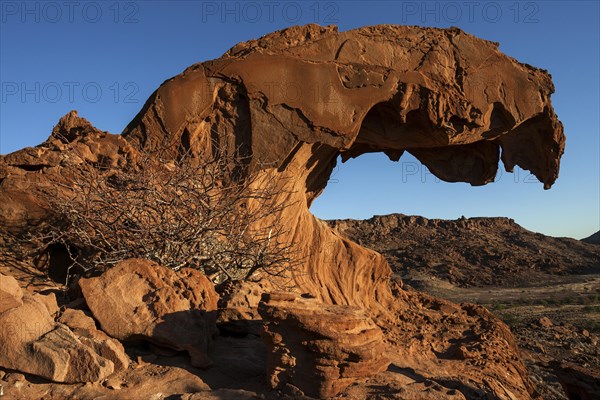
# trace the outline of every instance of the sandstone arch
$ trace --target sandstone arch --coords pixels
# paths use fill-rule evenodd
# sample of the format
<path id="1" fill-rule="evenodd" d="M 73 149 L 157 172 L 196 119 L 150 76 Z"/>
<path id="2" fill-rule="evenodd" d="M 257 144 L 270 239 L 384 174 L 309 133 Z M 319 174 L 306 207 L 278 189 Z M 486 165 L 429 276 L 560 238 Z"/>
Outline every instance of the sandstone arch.
<path id="1" fill-rule="evenodd" d="M 549 97 L 555 91 L 549 73 L 519 62 L 499 52 L 497 43 L 478 39 L 459 30 L 379 25 L 339 33 L 334 26 L 308 25 L 286 29 L 233 47 L 219 59 L 196 64 L 160 85 L 120 136 L 99 131 L 73 111 L 62 118 L 45 144 L 0 157 L 0 223 L 14 233 L 49 216 L 36 193 L 76 170 L 81 162 L 101 163 L 115 169 L 131 161 L 140 147 L 151 150 L 170 144 L 172 158 L 184 151 L 202 152 L 209 150 L 215 137 L 237 145 L 259 165 L 270 165 L 260 173 L 276 175 L 287 189 L 285 201 L 295 205 L 274 216 L 290 227 L 288 240 L 297 243 L 306 258 L 302 272 L 295 276 L 297 287 L 327 303 L 355 305 L 366 309 L 382 328 L 393 347 L 395 366 L 412 369 L 411 376 L 434 380 L 447 388 L 457 388 L 470 399 L 481 393 L 504 399 L 535 397 L 509 329 L 480 306 L 451 304 L 418 293 L 402 291 L 391 279 L 391 270 L 383 257 L 346 239 L 310 213 L 310 204 L 323 190 L 339 156 L 346 159 L 370 152 L 384 152 L 392 161 L 400 158 L 404 151 L 410 152 L 442 180 L 486 184 L 493 179 L 500 159 L 509 172 L 516 165 L 531 171 L 548 189 L 556 180 L 565 143 L 562 125 L 555 114 Z"/>
<path id="2" fill-rule="evenodd" d="M 276 165 L 266 173 L 278 174 L 290 185 L 299 204 L 278 217 L 292 227 L 289 240 L 299 243 L 307 257 L 306 273 L 296 277 L 300 288 L 332 303 L 377 307 L 387 291 L 385 284 L 391 273 L 382 257 L 342 238 L 309 213 L 309 205 L 324 188 L 339 155 L 343 160 L 369 152 L 384 152 L 391 160 L 398 160 L 404 151 L 410 152 L 442 180 L 480 185 L 493 181 L 500 158 L 509 172 L 515 165 L 530 170 L 548 189 L 556 179 L 564 146 L 563 130 L 549 99 L 554 89 L 548 72 L 518 62 L 498 51 L 498 44 L 476 38 L 457 29 L 439 29 L 396 26 L 376 26 L 340 32 L 333 26 L 306 25 L 272 33 L 260 39 L 238 44 L 219 59 L 194 65 L 162 85 L 150 98 L 138 115 L 123 132 L 123 137 L 136 146 L 152 148 L 167 140 L 200 151 L 209 143 L 205 138 L 217 132 L 248 144 L 252 158 Z"/>

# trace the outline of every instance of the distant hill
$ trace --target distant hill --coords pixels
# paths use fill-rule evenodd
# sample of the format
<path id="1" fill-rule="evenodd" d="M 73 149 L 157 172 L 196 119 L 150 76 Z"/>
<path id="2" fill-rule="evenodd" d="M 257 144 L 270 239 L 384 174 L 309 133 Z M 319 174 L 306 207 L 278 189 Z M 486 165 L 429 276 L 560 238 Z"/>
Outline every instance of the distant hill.
<path id="1" fill-rule="evenodd" d="M 384 216 L 376 216 L 367 220 L 333 220 L 327 222 L 344 235 L 364 246 L 375 250 L 385 255 L 393 270 L 407 280 L 416 275 L 435 276 L 458 286 L 522 286 L 551 275 L 579 274 L 600 270 L 600 247 L 571 238 L 555 238 L 526 230 L 509 218 L 463 218 L 456 220 L 427 219 L 423 217 L 392 214 Z"/>
<path id="2" fill-rule="evenodd" d="M 590 236 L 581 240 L 583 242 L 591 244 L 600 244 L 600 231 L 598 231 Z"/>

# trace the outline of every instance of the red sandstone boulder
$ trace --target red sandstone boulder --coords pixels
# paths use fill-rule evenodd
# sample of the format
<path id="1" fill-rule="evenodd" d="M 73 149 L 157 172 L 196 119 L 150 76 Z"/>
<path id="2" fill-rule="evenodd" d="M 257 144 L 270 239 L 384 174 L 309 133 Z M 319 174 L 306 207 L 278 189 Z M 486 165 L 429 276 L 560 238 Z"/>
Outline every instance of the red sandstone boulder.
<path id="1" fill-rule="evenodd" d="M 71 309 L 66 309 L 57 321 L 65 325 L 78 335 L 78 339 L 83 343 L 94 349 L 96 353 L 113 362 L 115 372 L 124 370 L 128 367 L 130 362 L 122 344 L 117 340 L 110 337 L 105 333 L 96 328 L 95 321 L 81 310 Z"/>
<path id="2" fill-rule="evenodd" d="M 209 346 L 216 333 L 215 321 L 218 297 L 211 282 L 201 272 L 190 269 L 183 269 L 176 272 L 150 261 L 138 259 L 133 259 L 120 262 L 97 278 L 81 279 L 79 283 L 88 306 L 104 332 L 118 340 L 145 339 L 158 345 L 181 351 L 186 351 L 191 355 L 193 365 L 202 368 L 208 367 L 212 364 L 208 356 Z"/>
<path id="3" fill-rule="evenodd" d="M 382 331 L 362 310 L 351 306 L 326 305 L 317 300 L 279 292 L 264 295 L 259 307 L 259 312 L 266 323 L 263 333 L 263 338 L 269 350 L 267 372 L 271 388 L 287 390 L 291 387 L 296 388 L 306 395 L 319 398 L 331 397 L 336 395 L 352 383 L 365 379 L 385 370 L 390 362 L 384 355 L 386 348 L 384 344 Z"/>

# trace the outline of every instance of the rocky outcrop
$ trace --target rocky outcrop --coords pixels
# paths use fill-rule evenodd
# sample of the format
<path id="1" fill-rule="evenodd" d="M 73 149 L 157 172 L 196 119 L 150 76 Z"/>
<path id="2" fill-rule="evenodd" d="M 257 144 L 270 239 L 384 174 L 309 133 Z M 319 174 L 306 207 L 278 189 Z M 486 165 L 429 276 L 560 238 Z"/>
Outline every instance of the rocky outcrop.
<path id="1" fill-rule="evenodd" d="M 378 26 L 340 32 L 336 28 L 307 25 L 272 33 L 260 39 L 238 44 L 219 59 L 194 65 L 161 85 L 123 132 L 123 136 L 136 147 L 152 150 L 171 143 L 174 157 L 183 150 L 201 154 L 211 145 L 209 132 L 217 132 L 222 140 L 244 145 L 242 151 L 263 167 L 262 174 L 275 174 L 285 187 L 286 203 L 295 204 L 273 217 L 289 226 L 289 241 L 297 244 L 299 253 L 307 255 L 304 270 L 296 275 L 297 286 L 326 302 L 370 307 L 388 295 L 382 285 L 392 273 L 381 256 L 342 238 L 310 214 L 309 206 L 324 188 L 339 155 L 345 160 L 367 152 L 381 151 L 396 161 L 406 151 L 414 155 L 436 175 L 445 181 L 465 181 L 478 186 L 493 181 L 500 159 L 508 171 L 516 165 L 531 171 L 549 188 L 557 177 L 560 157 L 564 147 L 563 129 L 552 108 L 550 96 L 554 89 L 548 73 L 517 61 L 499 52 L 497 44 L 476 38 L 456 29 L 436 29 L 396 26 Z"/>
<path id="2" fill-rule="evenodd" d="M 148 260 L 130 259 L 119 263 L 98 277 L 80 280 L 79 284 L 88 306 L 104 332 L 111 336 L 120 340 L 144 339 L 161 346 L 188 352 L 191 357 L 192 365 L 203 368 L 211 366 L 211 361 L 208 354 L 211 341 L 216 332 L 215 322 L 218 297 L 211 282 L 198 271 L 190 269 L 182 269 L 178 273 Z"/>
<path id="3" fill-rule="evenodd" d="M 269 351 L 267 368 L 269 381 L 272 388 L 293 393 L 299 391 L 306 395 L 318 398 L 333 397 L 351 384 L 365 379 L 385 370 L 389 364 L 389 360 L 384 355 L 386 348 L 384 344 L 382 331 L 362 310 L 352 306 L 326 305 L 315 299 L 304 298 L 297 295 L 278 292 L 264 295 L 259 306 L 259 311 L 265 322 L 263 337 Z"/>
<path id="4" fill-rule="evenodd" d="M 600 266 L 600 247 L 569 238 L 548 236 L 527 230 L 510 218 L 461 218 L 454 220 L 431 219 L 400 214 L 379 215 L 365 220 L 333 220 L 327 222 L 341 234 L 354 242 L 385 255 L 393 271 L 417 286 L 421 280 L 433 276 L 457 286 L 465 287 L 476 286 L 513 286 L 537 280 L 543 280 L 552 275 L 579 274 L 588 273 Z"/>
<path id="5" fill-rule="evenodd" d="M 113 168 L 120 168 L 131 162 L 135 151 L 122 137 L 98 130 L 87 120 L 78 116 L 77 111 L 71 111 L 60 119 L 49 138 L 39 146 L 26 148 L 11 154 L 0 156 L 0 190 L 3 200 L 0 210 L 0 226 L 12 233 L 19 233 L 38 224 L 51 216 L 51 211 L 44 200 L 49 190 L 67 190 L 59 184 L 68 177 L 77 174 L 78 166 L 82 163 L 92 163 L 100 167 Z"/>
<path id="6" fill-rule="evenodd" d="M 333 233 L 331 229 L 310 214 L 309 206 L 324 187 L 339 155 L 345 159 L 380 150 L 396 161 L 406 151 L 413 154 L 441 179 L 482 184 L 492 181 L 500 159 L 508 171 L 516 165 L 529 170 L 549 188 L 557 177 L 564 144 L 563 129 L 553 110 L 550 97 L 554 89 L 548 72 L 520 63 L 498 51 L 498 44 L 479 39 L 458 30 L 394 26 L 375 26 L 340 32 L 334 27 L 307 26 L 288 28 L 236 46 L 221 58 L 197 64 L 161 85 L 119 137 L 95 129 L 85 120 L 72 113 L 64 117 L 46 143 L 2 157 L 0 164 L 0 191 L 7 200 L 0 207 L 0 221 L 15 230 L 46 215 L 35 195 L 37 189 L 64 173 L 74 172 L 79 161 L 118 167 L 135 159 L 135 148 L 151 150 L 171 145 L 172 157 L 187 151 L 200 155 L 212 147 L 211 132 L 217 132 L 220 140 L 235 143 L 267 175 L 275 175 L 286 189 L 281 194 L 291 206 L 272 217 L 290 226 L 287 240 L 298 244 L 298 252 L 308 256 L 296 278 L 297 286 L 329 303 L 349 304 L 370 307 L 387 296 L 382 284 L 392 274 L 384 258 Z"/>
<path id="7" fill-rule="evenodd" d="M 91 339 L 73 332 L 67 326 L 55 323 L 49 312 L 47 304 L 41 299 L 42 295 L 21 294 L 23 303 L 0 313 L 0 366 L 40 376 L 53 381 L 69 383 L 98 381 L 107 377 L 117 370 L 126 368 L 128 361 L 119 343 L 107 337 Z M 121 363 L 116 365 L 113 361 L 116 353 L 121 359 Z M 94 329 L 89 329 L 89 335 L 103 335 Z M 116 352 L 104 351 L 108 348 L 116 348 Z"/>
<path id="8" fill-rule="evenodd" d="M 532 172 L 548 189 L 557 177 L 565 140 L 563 128 L 553 110 L 550 97 L 555 89 L 547 72 L 519 62 L 499 52 L 498 44 L 473 37 L 455 28 L 441 29 L 384 25 L 339 32 L 335 26 L 309 25 L 285 29 L 233 47 L 219 59 L 196 64 L 161 85 L 119 137 L 98 130 L 72 112 L 63 118 L 47 142 L 35 148 L 29 148 L 0 158 L 0 225 L 16 233 L 39 222 L 50 215 L 37 193 L 59 182 L 65 174 L 76 174 L 78 162 L 115 168 L 131 163 L 139 150 L 170 149 L 173 160 L 185 152 L 200 157 L 225 141 L 250 160 L 248 170 L 279 181 L 281 201 L 290 206 L 271 216 L 274 223 L 285 225 L 287 231 L 280 241 L 295 244 L 297 253 L 305 256 L 299 269 L 289 272 L 300 293 L 308 293 L 324 303 L 361 307 L 391 337 L 410 325 L 418 326 L 427 313 L 416 309 L 404 326 L 397 323 L 414 306 L 415 297 L 394 295 L 390 283 L 392 271 L 382 255 L 355 244 L 309 213 L 309 206 L 324 189 L 339 156 L 344 160 L 370 152 L 382 152 L 396 162 L 406 150 L 417 158 L 434 174 L 445 181 L 465 181 L 477 186 L 493 181 L 500 160 L 508 172 L 517 165 Z M 492 397 L 506 398 L 505 386 L 523 400 L 529 398 L 532 392 L 515 347 L 507 346 L 503 366 L 514 372 L 510 377 L 498 373 L 493 356 L 481 366 L 462 361 L 460 381 L 492 382 L 477 389 Z M 442 373 L 437 364 L 446 352 L 424 351 L 405 355 L 404 365 L 414 362 L 427 367 L 429 375 Z M 86 296 L 95 315 L 107 330 L 112 328 L 107 316 L 96 315 L 102 307 L 116 311 L 129 303 L 113 304 L 99 290 L 95 296 Z M 501 331 L 498 320 L 488 317 L 476 336 L 456 328 L 472 346 L 482 345 L 490 334 Z M 142 329 L 144 335 L 164 344 L 177 336 L 169 337 Z M 150 327 L 155 320 L 145 301 L 136 303 L 149 313 Z M 125 319 L 123 331 L 136 332 Z M 130 288 L 122 281 L 120 291 L 127 292 Z M 190 338 L 176 338 L 186 343 Z"/>
<path id="9" fill-rule="evenodd" d="M 484 307 L 470 303 L 456 304 L 411 290 L 404 290 L 396 286 L 393 290 L 399 304 L 403 305 L 389 324 L 382 327 L 386 333 L 386 340 L 393 350 L 388 353 L 396 373 L 407 376 L 419 382 L 431 382 L 445 391 L 458 391 L 468 399 L 519 399 L 538 398 L 521 358 L 516 342 L 508 327 Z"/>

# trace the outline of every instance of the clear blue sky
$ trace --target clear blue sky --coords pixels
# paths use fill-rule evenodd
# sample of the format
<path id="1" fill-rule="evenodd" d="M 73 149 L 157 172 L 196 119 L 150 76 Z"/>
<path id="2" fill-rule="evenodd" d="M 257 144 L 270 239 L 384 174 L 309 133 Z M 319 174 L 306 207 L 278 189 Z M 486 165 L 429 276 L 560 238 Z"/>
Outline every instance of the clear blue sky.
<path id="1" fill-rule="evenodd" d="M 341 30 L 376 24 L 401 24 L 446 27 L 457 26 L 474 35 L 502 43 L 499 49 L 521 61 L 550 70 L 556 86 L 553 102 L 557 113 L 565 126 L 567 145 L 558 182 L 547 192 L 523 170 L 514 175 L 503 173 L 496 182 L 483 187 L 437 181 L 410 156 L 405 156 L 396 164 L 381 155 L 365 155 L 340 165 L 326 190 L 313 206 L 312 211 L 321 218 L 367 218 L 375 214 L 398 212 L 436 218 L 457 218 L 461 216 L 509 216 L 528 229 L 556 236 L 584 237 L 600 229 L 599 57 L 600 11 L 597 1 L 480 1 L 433 2 L 411 1 L 319 1 L 226 2 L 218 1 L 14 1 L 0 0 L 0 27 L 0 152 L 4 154 L 45 141 L 59 117 L 73 108 L 101 129 L 118 134 L 138 111 L 145 100 L 160 83 L 194 63 L 218 57 L 234 44 L 289 26 L 308 23 L 337 24 Z"/>

